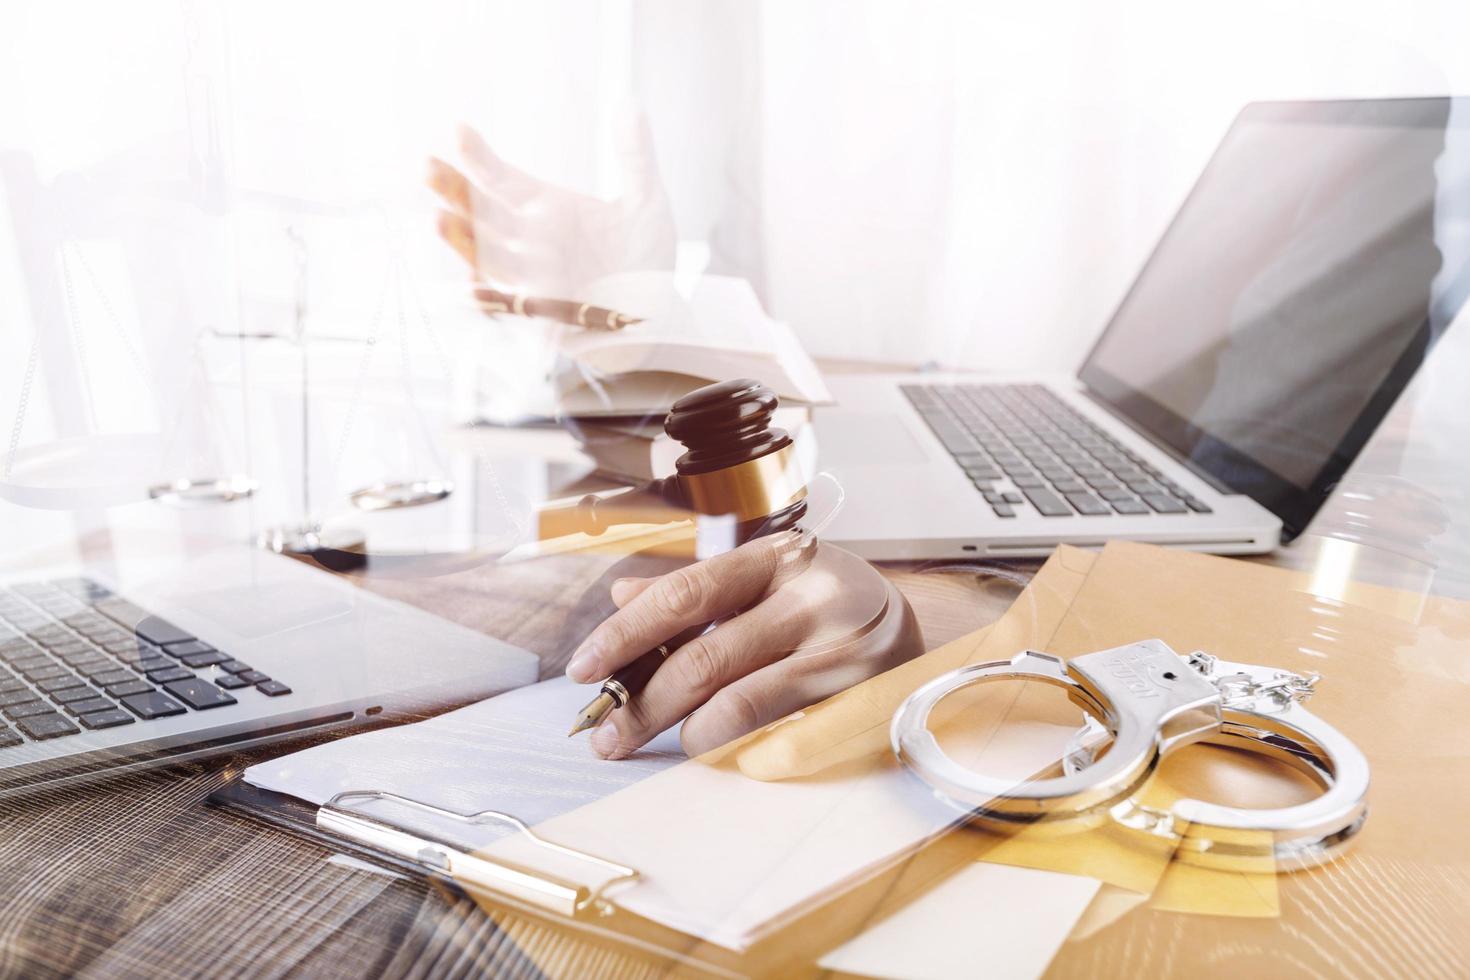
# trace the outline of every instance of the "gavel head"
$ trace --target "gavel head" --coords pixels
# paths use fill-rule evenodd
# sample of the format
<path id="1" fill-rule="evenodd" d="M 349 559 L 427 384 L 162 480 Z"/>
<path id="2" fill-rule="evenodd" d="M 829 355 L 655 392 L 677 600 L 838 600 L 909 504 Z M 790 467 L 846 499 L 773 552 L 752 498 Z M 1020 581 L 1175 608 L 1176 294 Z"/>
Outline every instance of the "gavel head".
<path id="1" fill-rule="evenodd" d="M 779 399 L 771 389 L 753 380 L 741 379 L 704 386 L 676 401 L 665 421 L 665 431 L 688 450 L 677 461 L 675 482 L 685 505 L 702 514 L 735 515 L 741 538 L 775 532 L 795 525 L 806 512 L 806 485 L 797 465 L 794 442 L 784 430 L 770 426 Z"/>

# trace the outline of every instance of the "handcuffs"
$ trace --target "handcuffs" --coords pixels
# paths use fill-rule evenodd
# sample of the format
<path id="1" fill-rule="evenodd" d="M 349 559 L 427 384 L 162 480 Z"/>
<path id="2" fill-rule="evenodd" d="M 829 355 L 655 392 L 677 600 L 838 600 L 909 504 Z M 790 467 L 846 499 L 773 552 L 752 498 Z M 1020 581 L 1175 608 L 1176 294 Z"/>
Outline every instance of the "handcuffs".
<path id="1" fill-rule="evenodd" d="M 1301 705 L 1319 679 L 1274 668 L 1228 662 L 1202 652 L 1181 656 L 1156 638 L 1066 660 L 1026 649 L 1011 660 L 965 666 L 934 679 L 912 693 L 893 716 L 890 738 L 895 755 L 939 796 L 986 825 L 1017 829 L 1047 821 L 1067 821 L 1084 828 L 1108 819 L 1132 830 L 1175 841 L 1175 855 L 1189 863 L 1236 870 L 1296 870 L 1334 859 L 1362 827 L 1367 815 L 1368 761 L 1352 741 Z M 1062 687 L 1089 718 L 1061 763 L 1062 775 L 1019 781 L 986 776 L 956 762 L 944 752 L 927 725 L 931 711 L 945 697 L 970 685 L 1001 680 L 1032 680 Z M 1133 799 L 1168 753 L 1197 742 L 1226 745 L 1278 758 L 1306 774 L 1325 792 L 1311 801 L 1281 808 L 1240 808 L 1180 798 L 1167 811 L 1145 806 Z M 1113 740 L 1099 759 L 1085 745 L 1091 735 L 1102 736 L 1104 728 Z"/>

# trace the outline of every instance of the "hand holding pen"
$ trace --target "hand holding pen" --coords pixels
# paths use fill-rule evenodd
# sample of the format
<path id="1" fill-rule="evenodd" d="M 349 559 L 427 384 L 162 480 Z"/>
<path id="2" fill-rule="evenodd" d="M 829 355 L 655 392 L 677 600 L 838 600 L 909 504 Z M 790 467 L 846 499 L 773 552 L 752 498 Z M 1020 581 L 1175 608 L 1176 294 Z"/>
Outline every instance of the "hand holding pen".
<path id="1" fill-rule="evenodd" d="M 687 715 L 681 735 L 686 751 L 695 756 L 842 688 L 830 662 L 805 658 L 787 659 L 786 654 L 823 629 L 827 597 L 808 576 L 802 589 L 792 587 L 813 559 L 818 542 L 806 532 L 795 530 L 759 538 L 729 552 L 653 579 L 618 579 L 611 591 L 619 611 L 592 631 L 567 664 L 568 677 L 583 684 L 605 679 L 601 692 L 575 722 L 574 731 L 595 726 L 590 747 L 605 759 L 625 757 Z M 628 690 L 629 697 L 619 698 L 615 682 Z"/>

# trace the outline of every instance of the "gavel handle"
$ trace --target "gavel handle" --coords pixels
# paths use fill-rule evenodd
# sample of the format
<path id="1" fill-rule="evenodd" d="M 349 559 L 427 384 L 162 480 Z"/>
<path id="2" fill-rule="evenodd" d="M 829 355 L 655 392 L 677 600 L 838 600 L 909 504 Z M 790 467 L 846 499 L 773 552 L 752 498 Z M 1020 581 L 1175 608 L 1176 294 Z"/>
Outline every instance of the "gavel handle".
<path id="1" fill-rule="evenodd" d="M 691 518 L 693 513 L 678 503 L 677 485 L 672 479 L 665 479 L 605 496 L 589 494 L 574 503 L 543 508 L 538 515 L 538 538 L 545 539 L 576 533 L 598 536 L 611 527 L 633 524 L 658 524 Z"/>

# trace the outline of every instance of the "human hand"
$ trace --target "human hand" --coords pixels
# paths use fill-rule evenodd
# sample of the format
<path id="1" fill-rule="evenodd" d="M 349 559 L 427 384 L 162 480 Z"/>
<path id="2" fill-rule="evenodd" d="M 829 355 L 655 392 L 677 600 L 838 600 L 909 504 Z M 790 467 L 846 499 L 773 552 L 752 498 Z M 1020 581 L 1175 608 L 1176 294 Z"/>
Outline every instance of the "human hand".
<path id="1" fill-rule="evenodd" d="M 890 604 L 887 581 L 860 559 L 797 531 L 757 539 L 734 550 L 659 577 L 620 579 L 612 585 L 612 598 L 620 610 L 594 629 L 573 655 L 566 674 L 581 683 L 597 682 L 688 628 L 713 621 L 719 625 L 672 652 L 639 694 L 592 732 L 591 748 L 604 758 L 623 758 L 683 718 L 682 743 L 690 756 L 708 751 L 842 690 L 921 652 L 922 643 L 903 598 L 879 628 L 869 629 Z"/>
<path id="2" fill-rule="evenodd" d="M 464 171 L 436 158 L 430 158 L 427 183 L 445 202 L 437 217 L 439 233 L 469 265 L 477 278 L 511 290 L 554 298 L 581 299 L 581 291 L 596 278 L 623 271 L 673 268 L 676 237 L 672 212 L 656 167 L 650 130 L 642 117 L 624 127 L 618 143 L 625 189 L 617 199 L 608 201 L 551 184 L 505 162 L 468 126 L 459 132 Z"/>

